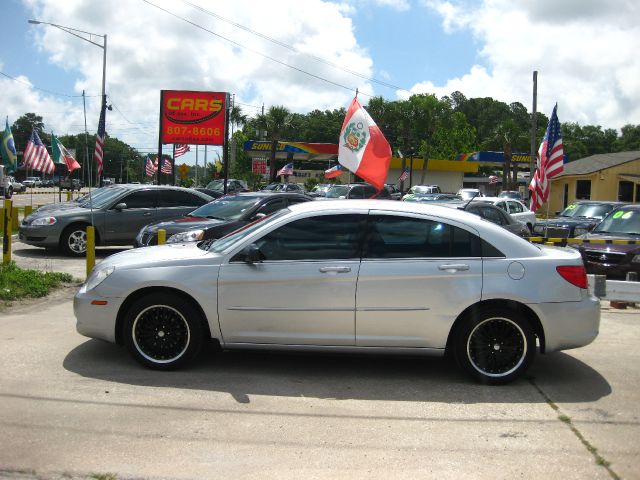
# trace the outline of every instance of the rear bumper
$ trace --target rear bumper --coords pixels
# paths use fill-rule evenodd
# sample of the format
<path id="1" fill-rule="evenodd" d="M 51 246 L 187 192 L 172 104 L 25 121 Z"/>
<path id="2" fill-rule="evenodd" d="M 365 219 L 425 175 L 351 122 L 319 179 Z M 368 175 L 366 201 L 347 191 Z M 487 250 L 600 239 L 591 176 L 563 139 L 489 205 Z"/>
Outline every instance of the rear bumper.
<path id="1" fill-rule="evenodd" d="M 530 305 L 537 313 L 543 326 L 545 338 L 545 351 L 548 353 L 556 351 L 582 347 L 592 342 L 597 336 L 599 332 L 600 316 L 600 302 L 598 298 L 587 295 L 580 302 L 547 303 Z"/>

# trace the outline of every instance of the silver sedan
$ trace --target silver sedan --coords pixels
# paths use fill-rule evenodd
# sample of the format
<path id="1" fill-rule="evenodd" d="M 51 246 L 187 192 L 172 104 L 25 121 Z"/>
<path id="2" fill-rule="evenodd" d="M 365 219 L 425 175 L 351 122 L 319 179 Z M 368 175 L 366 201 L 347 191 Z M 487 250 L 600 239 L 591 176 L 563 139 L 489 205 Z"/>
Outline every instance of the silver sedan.
<path id="1" fill-rule="evenodd" d="M 600 318 L 599 301 L 588 294 L 586 274 L 579 253 L 571 249 L 534 245 L 470 213 L 444 207 L 402 202 L 338 200 L 334 202 L 307 202 L 279 211 L 215 241 L 149 247 L 112 255 L 97 266 L 75 297 L 74 307 L 78 333 L 125 345 L 136 360 L 148 367 L 165 370 L 189 364 L 211 338 L 224 349 L 290 349 L 302 351 L 325 351 L 441 355 L 449 351 L 463 369 L 482 383 L 503 384 L 520 377 L 531 364 L 538 348 L 543 353 L 585 346 L 597 336 Z"/>

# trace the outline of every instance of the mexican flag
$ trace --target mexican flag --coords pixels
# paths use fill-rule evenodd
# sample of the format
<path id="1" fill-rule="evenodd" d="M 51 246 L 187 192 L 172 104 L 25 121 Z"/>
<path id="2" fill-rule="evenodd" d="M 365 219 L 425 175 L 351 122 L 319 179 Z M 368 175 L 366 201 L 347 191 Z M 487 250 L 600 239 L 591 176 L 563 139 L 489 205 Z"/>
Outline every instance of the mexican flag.
<path id="1" fill-rule="evenodd" d="M 355 97 L 352 102 L 346 114 L 340 135 L 339 142 L 338 160 L 341 165 L 369 183 L 379 190 L 383 188 L 387 177 L 391 156 L 391 147 L 377 125 Z"/>
<path id="2" fill-rule="evenodd" d="M 52 146 L 53 159 L 55 163 L 64 164 L 66 165 L 69 172 L 70 173 L 76 169 L 81 168 L 79 164 L 66 148 L 62 144 L 57 137 L 52 134 L 51 140 Z"/>

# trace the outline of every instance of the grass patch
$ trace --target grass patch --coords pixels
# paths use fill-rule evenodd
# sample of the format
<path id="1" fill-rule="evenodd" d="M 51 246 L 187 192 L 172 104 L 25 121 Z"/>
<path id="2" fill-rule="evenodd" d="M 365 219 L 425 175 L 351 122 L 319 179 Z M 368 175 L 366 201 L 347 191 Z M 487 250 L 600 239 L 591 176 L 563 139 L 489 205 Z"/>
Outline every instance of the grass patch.
<path id="1" fill-rule="evenodd" d="M 7 265 L 0 265 L 0 300 L 5 302 L 17 300 L 24 298 L 39 298 L 48 295 L 51 290 L 64 284 L 74 282 L 73 276 L 67 273 L 51 272 L 43 272 L 36 270 L 27 270 L 17 267 L 13 261 Z"/>

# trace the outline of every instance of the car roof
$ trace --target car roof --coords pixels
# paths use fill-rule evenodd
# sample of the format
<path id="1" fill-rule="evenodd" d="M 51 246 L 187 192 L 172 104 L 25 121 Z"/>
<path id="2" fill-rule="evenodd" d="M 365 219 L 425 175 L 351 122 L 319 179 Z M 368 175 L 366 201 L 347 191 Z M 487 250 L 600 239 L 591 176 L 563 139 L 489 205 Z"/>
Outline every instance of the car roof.
<path id="1" fill-rule="evenodd" d="M 597 204 L 616 205 L 625 205 L 628 203 L 624 202 L 617 201 L 599 200 L 576 200 L 570 203 L 573 204 Z"/>
<path id="2" fill-rule="evenodd" d="M 270 198 L 279 197 L 302 198 L 310 198 L 305 195 L 298 192 L 264 191 L 260 191 L 252 192 L 240 192 L 231 196 L 236 197 L 261 197 Z"/>

